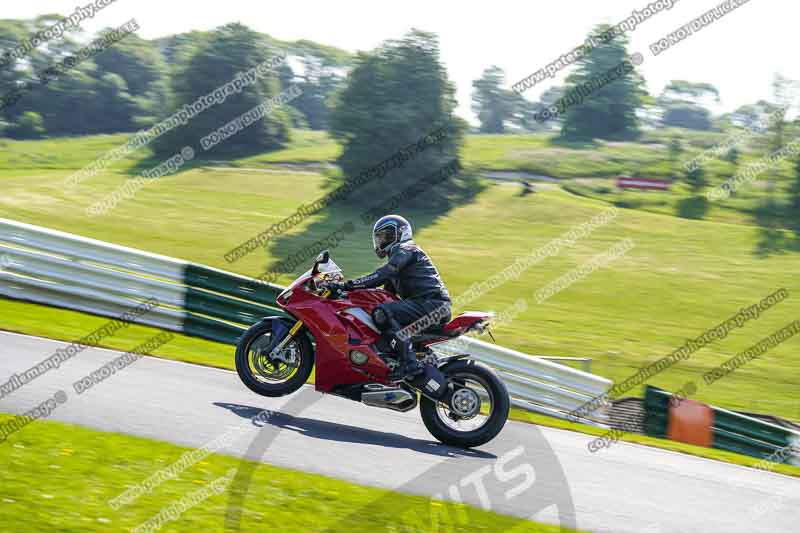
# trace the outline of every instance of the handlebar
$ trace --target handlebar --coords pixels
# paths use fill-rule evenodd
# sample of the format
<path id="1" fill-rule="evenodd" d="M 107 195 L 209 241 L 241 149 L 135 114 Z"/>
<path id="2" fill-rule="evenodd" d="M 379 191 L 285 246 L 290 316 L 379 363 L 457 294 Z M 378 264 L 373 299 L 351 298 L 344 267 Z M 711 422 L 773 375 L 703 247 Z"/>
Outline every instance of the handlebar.
<path id="1" fill-rule="evenodd" d="M 337 288 L 335 291 L 330 287 L 331 283 L 323 280 L 318 282 L 316 282 L 313 277 L 310 281 L 312 289 L 317 290 L 322 290 L 329 291 L 329 296 L 337 297 L 342 295 L 345 291 Z"/>

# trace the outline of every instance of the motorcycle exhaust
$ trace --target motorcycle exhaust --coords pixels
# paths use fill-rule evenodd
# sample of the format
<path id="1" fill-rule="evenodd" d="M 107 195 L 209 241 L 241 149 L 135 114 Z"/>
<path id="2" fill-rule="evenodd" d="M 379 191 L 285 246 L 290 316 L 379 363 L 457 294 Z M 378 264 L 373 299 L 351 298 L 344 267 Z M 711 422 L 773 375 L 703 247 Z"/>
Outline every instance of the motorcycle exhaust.
<path id="1" fill-rule="evenodd" d="M 388 387 L 377 384 L 370 384 L 365 386 L 361 396 L 361 401 L 366 405 L 373 407 L 385 408 L 401 412 L 405 412 L 414 409 L 418 404 L 417 396 L 404 389 L 396 387 Z"/>

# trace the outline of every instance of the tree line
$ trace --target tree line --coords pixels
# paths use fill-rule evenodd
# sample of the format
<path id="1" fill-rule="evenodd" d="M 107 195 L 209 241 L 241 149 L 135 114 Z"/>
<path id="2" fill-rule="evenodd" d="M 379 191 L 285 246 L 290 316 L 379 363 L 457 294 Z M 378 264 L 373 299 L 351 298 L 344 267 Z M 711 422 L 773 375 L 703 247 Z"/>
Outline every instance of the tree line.
<path id="1" fill-rule="evenodd" d="M 226 76 L 274 54 L 286 52 L 293 59 L 281 65 L 261 86 L 247 92 L 234 106 L 271 96 L 283 86 L 298 85 L 303 93 L 272 120 L 267 129 L 279 139 L 286 126 L 322 129 L 329 128 L 330 98 L 343 84 L 353 56 L 345 51 L 308 41 L 283 42 L 253 31 L 240 24 L 230 24 L 209 32 L 191 32 L 148 41 L 132 33 L 89 60 L 83 61 L 55 80 L 42 84 L 45 72 L 55 64 L 77 54 L 87 41 L 78 29 L 65 33 L 59 38 L 51 39 L 21 56 L 6 56 L 0 68 L 0 96 L 13 93 L 15 88 L 31 83 L 34 88 L 16 103 L 0 110 L 0 136 L 23 139 L 44 136 L 78 135 L 132 132 L 151 127 L 182 105 L 199 90 L 224 84 Z M 13 50 L 30 37 L 63 21 L 59 15 L 43 15 L 31 20 L 0 20 L 0 52 Z"/>
<path id="2" fill-rule="evenodd" d="M 399 188 L 456 160 L 469 124 L 456 116 L 455 89 L 441 60 L 437 35 L 414 29 L 400 39 L 388 40 L 374 50 L 354 54 L 307 40 L 284 42 L 235 22 L 210 31 L 195 31 L 147 41 L 133 33 L 43 85 L 34 82 L 53 65 L 77 54 L 86 41 L 77 30 L 42 44 L 24 55 L 7 56 L 0 70 L 0 96 L 31 82 L 35 88 L 14 104 L 0 109 L 0 135 L 13 138 L 145 131 L 232 82 L 235 78 L 285 54 L 286 60 L 245 86 L 155 139 L 150 145 L 155 156 L 168 157 L 267 102 L 274 101 L 291 88 L 294 97 L 247 124 L 246 132 L 224 137 L 224 142 L 215 143 L 212 157 L 225 157 L 285 147 L 294 127 L 328 131 L 343 147 L 338 163 L 347 178 L 435 131 L 447 132 L 437 147 L 393 170 L 392 180 Z M 636 140 L 644 127 L 722 130 L 731 125 L 760 129 L 766 113 L 779 117 L 769 125 L 775 146 L 781 146 L 787 125 L 778 103 L 758 102 L 714 119 L 706 106 L 720 100 L 720 93 L 712 84 L 673 80 L 656 98 L 648 93 L 641 72 L 632 65 L 628 39 L 623 34 L 597 47 L 578 60 L 563 84 L 544 91 L 536 103 L 507 88 L 503 70 L 492 65 L 473 84 L 472 107 L 480 122 L 479 132 L 500 134 L 512 131 L 551 131 L 564 140 Z M 0 20 L 0 50 L 13 50 L 31 36 L 64 19 L 46 14 L 32 20 Z M 693 169 L 685 178 L 697 193 L 706 185 L 702 169 Z M 776 94 L 785 94 L 790 80 L 776 79 Z M 676 161 L 683 143 L 676 137 L 669 148 Z M 431 202 L 446 198 L 452 191 L 430 196 Z M 352 200 L 377 192 L 367 187 Z M 739 154 L 733 151 L 725 157 L 735 161 Z M 604 32 L 602 24 L 593 31 Z"/>
<path id="3" fill-rule="evenodd" d="M 635 139 L 639 137 L 642 125 L 653 128 L 680 128 L 701 131 L 720 131 L 732 126 L 739 126 L 749 130 L 762 128 L 766 117 L 779 108 L 782 97 L 778 96 L 794 83 L 789 80 L 776 75 L 776 102 L 760 101 L 742 106 L 732 112 L 713 118 L 709 106 L 720 103 L 720 92 L 712 83 L 671 80 L 657 96 L 647 92 L 642 75 L 636 69 L 616 82 L 595 92 L 581 104 L 554 120 L 537 122 L 536 117 L 553 106 L 577 87 L 602 77 L 605 72 L 624 61 L 628 55 L 629 40 L 621 35 L 594 49 L 576 62 L 572 73 L 566 77 L 564 85 L 551 87 L 542 93 L 538 101 L 528 100 L 517 92 L 505 88 L 507 82 L 503 69 L 494 65 L 485 69 L 480 78 L 472 83 L 472 109 L 480 121 L 479 129 L 480 133 L 499 134 L 515 132 L 553 131 L 570 140 L 606 139 L 610 140 Z M 593 30 L 592 35 L 601 34 L 609 27 L 602 24 Z"/>

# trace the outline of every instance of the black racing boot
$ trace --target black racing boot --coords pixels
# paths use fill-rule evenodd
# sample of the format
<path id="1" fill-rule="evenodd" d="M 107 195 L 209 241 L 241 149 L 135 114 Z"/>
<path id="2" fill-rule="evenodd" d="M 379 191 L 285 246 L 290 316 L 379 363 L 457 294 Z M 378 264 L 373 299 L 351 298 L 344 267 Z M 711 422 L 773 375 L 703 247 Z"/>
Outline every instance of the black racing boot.
<path id="1" fill-rule="evenodd" d="M 424 372 L 424 366 L 417 359 L 410 342 L 400 340 L 395 336 L 390 343 L 390 345 L 397 355 L 400 365 L 400 374 L 403 380 L 409 381 L 420 374 Z"/>
<path id="2" fill-rule="evenodd" d="M 401 339 L 399 333 L 404 329 L 391 314 L 386 317 L 388 319 L 389 329 L 383 333 L 388 339 L 389 346 L 396 356 L 400 365 L 399 370 L 400 379 L 408 381 L 424 372 L 424 367 L 417 359 L 410 339 Z"/>

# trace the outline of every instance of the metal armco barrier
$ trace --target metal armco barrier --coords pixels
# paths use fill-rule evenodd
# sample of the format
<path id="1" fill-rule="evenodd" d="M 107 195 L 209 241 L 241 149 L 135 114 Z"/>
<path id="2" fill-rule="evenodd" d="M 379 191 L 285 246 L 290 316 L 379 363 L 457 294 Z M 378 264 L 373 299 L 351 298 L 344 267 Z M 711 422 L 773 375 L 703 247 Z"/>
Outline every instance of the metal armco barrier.
<path id="1" fill-rule="evenodd" d="M 117 317 L 147 298 L 156 298 L 161 305 L 137 319 L 140 323 L 232 345 L 244 329 L 264 316 L 283 314 L 275 305 L 275 299 L 283 288 L 245 277 L 171 258 L 0 218 L 0 255 L 4 260 L 0 275 L 0 296 L 24 300 L 112 317 Z"/>
<path id="2" fill-rule="evenodd" d="M 606 392 L 613 383 L 608 379 L 555 363 L 543 359 L 469 337 L 462 337 L 451 341 L 433 346 L 436 351 L 445 355 L 461 353 L 467 353 L 497 370 L 511 394 L 513 404 L 524 409 L 562 419 L 569 419 L 568 414 Z M 580 421 L 591 424 L 601 422 L 605 425 L 607 418 L 605 410 L 599 410 Z"/>
<path id="3" fill-rule="evenodd" d="M 282 287 L 204 266 L 61 232 L 0 218 L 0 296 L 116 318 L 148 298 L 156 298 L 161 305 L 136 319 L 138 323 L 228 344 L 235 344 L 244 329 L 265 316 L 284 314 L 276 306 L 275 300 Z M 564 419 L 568 413 L 609 389 L 612 383 L 608 379 L 475 339 L 463 338 L 436 346 L 441 353 L 466 353 L 496 369 L 508 386 L 514 404 L 526 410 Z M 605 425 L 606 411 L 599 410 L 582 420 L 588 424 Z"/>
<path id="4" fill-rule="evenodd" d="M 708 406 L 712 414 L 710 426 L 706 429 L 711 433 L 711 447 L 764 459 L 780 456 L 783 462 L 800 465 L 800 456 L 796 453 L 780 454 L 781 450 L 793 449 L 800 445 L 800 433 L 744 415 L 716 407 Z M 645 434 L 661 438 L 668 438 L 670 433 L 671 413 L 681 401 L 677 396 L 673 402 L 671 393 L 648 385 L 645 394 Z"/>

